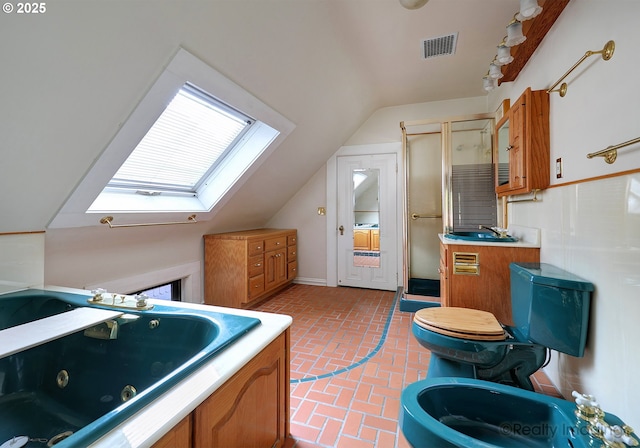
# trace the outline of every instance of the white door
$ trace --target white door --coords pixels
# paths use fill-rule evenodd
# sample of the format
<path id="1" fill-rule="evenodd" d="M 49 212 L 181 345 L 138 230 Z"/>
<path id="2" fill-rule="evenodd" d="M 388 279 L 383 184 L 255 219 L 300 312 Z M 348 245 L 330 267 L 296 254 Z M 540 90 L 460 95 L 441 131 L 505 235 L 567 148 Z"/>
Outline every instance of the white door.
<path id="1" fill-rule="evenodd" d="M 396 291 L 398 282 L 397 271 L 397 236 L 396 201 L 397 163 L 395 154 L 377 154 L 375 155 L 343 156 L 337 157 L 337 186 L 338 200 L 337 207 L 338 229 L 338 285 Z"/>

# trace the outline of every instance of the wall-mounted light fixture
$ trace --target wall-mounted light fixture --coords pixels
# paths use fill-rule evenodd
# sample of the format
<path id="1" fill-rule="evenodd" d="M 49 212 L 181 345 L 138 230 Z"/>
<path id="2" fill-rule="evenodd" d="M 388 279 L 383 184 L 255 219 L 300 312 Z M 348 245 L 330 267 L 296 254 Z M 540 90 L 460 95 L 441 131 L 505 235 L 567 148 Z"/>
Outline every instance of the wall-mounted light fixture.
<path id="1" fill-rule="evenodd" d="M 490 64 L 489 69 L 489 77 L 493 79 L 499 79 L 503 77 L 503 75 L 500 67 L 496 62 L 495 60 Z"/>
<path id="2" fill-rule="evenodd" d="M 399 0 L 401 5 L 405 8 L 411 10 L 418 9 L 424 6 L 428 1 L 429 0 Z"/>
<path id="3" fill-rule="evenodd" d="M 511 48 L 524 42 L 527 38 L 523 33 L 522 22 L 533 18 L 541 13 L 542 7 L 538 5 L 538 0 L 519 0 L 520 8 L 506 28 L 507 34 L 497 47 L 498 51 L 494 59 L 490 64 L 488 73 L 483 78 L 483 88 L 487 91 L 493 90 L 497 85 L 497 80 L 503 77 L 501 66 L 511 63 L 514 59 L 511 53 Z"/>
<path id="4" fill-rule="evenodd" d="M 497 63 L 499 65 L 506 65 L 512 62 L 514 58 L 511 54 L 511 48 L 506 45 L 506 35 L 501 43 L 497 46 L 498 52 L 493 63 Z"/>
<path id="5" fill-rule="evenodd" d="M 538 5 L 537 0 L 520 0 L 520 9 L 515 18 L 520 22 L 531 19 L 539 15 L 542 11 L 542 7 Z"/>
<path id="6" fill-rule="evenodd" d="M 507 37 L 505 41 L 505 46 L 512 47 L 518 45 L 522 43 L 526 40 L 526 36 L 523 35 L 522 26 L 521 22 L 514 18 L 506 27 L 507 31 Z"/>
<path id="7" fill-rule="evenodd" d="M 492 90 L 495 89 L 496 85 L 496 79 L 490 77 L 488 72 L 483 78 L 483 87 L 487 92 Z"/>

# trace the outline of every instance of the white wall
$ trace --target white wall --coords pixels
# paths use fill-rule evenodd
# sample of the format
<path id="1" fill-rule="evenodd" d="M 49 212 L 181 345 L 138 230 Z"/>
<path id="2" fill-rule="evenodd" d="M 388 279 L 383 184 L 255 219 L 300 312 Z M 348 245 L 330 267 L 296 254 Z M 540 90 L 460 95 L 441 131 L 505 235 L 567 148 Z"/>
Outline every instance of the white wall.
<path id="1" fill-rule="evenodd" d="M 635 374 L 640 368 L 640 349 L 636 345 L 640 338 L 640 273 L 640 173 L 568 185 L 563 183 L 640 168 L 640 144 L 619 150 L 618 161 L 608 166 L 602 158 L 586 159 L 587 154 L 640 136 L 637 107 L 640 102 L 640 86 L 638 82 L 640 35 L 636 22 L 640 9 L 640 2 L 629 0 L 572 0 L 517 80 L 509 88 L 512 101 L 528 86 L 538 90 L 549 87 L 561 76 L 588 50 L 599 50 L 612 38 L 616 44 L 614 56 L 608 62 L 594 55 L 568 77 L 568 93 L 563 99 L 554 93 L 551 97 L 551 183 L 558 186 L 544 191 L 540 203 L 524 203 L 510 206 L 510 222 L 540 228 L 542 237 L 541 259 L 587 279 L 595 284 L 586 354 L 582 359 L 564 355 L 556 356 L 545 371 L 567 397 L 573 388 L 595 395 L 605 411 L 615 413 L 633 427 L 640 427 L 640 392 L 635 381 Z M 557 157 L 563 158 L 564 177 L 556 180 L 554 165 Z M 498 88 L 491 96 L 496 107 L 503 94 Z"/>
<path id="2" fill-rule="evenodd" d="M 297 194 L 268 222 L 267 227 L 280 228 L 296 228 L 298 233 L 298 277 L 295 281 L 308 284 L 326 285 L 326 215 L 319 215 L 317 211 L 318 207 L 326 207 L 326 184 L 325 167 L 315 173 Z"/>

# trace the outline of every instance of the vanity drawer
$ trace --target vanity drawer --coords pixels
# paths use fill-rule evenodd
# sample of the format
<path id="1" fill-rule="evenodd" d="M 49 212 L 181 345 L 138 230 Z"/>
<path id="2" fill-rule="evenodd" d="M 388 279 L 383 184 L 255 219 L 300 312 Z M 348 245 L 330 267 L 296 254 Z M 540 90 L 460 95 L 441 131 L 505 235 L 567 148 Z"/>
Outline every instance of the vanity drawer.
<path id="1" fill-rule="evenodd" d="M 295 246 L 289 246 L 287 250 L 287 260 L 290 261 L 295 261 L 297 258 L 297 246 L 293 245 Z"/>
<path id="2" fill-rule="evenodd" d="M 286 236 L 282 236 L 280 237 L 267 239 L 266 238 L 264 248 L 265 246 L 265 251 L 269 251 L 278 249 L 283 248 L 286 246 L 286 240 L 287 242 Z"/>
<path id="3" fill-rule="evenodd" d="M 264 273 L 264 263 L 263 254 L 249 258 L 248 269 L 248 276 L 251 277 Z"/>
<path id="4" fill-rule="evenodd" d="M 293 261 L 288 263 L 287 268 L 287 279 L 289 280 L 295 278 L 297 275 L 297 261 Z"/>
<path id="5" fill-rule="evenodd" d="M 258 255 L 262 254 L 265 246 L 264 245 L 264 240 L 260 239 L 251 239 L 247 241 L 248 247 L 248 253 L 249 257 Z"/>
<path id="6" fill-rule="evenodd" d="M 287 245 L 289 246 L 296 245 L 297 243 L 297 236 L 295 235 L 289 235 L 287 238 Z"/>
<path id="7" fill-rule="evenodd" d="M 249 279 L 248 290 L 248 300 L 247 302 L 263 293 L 265 287 L 264 276 L 265 275 L 261 274 L 256 276 Z"/>

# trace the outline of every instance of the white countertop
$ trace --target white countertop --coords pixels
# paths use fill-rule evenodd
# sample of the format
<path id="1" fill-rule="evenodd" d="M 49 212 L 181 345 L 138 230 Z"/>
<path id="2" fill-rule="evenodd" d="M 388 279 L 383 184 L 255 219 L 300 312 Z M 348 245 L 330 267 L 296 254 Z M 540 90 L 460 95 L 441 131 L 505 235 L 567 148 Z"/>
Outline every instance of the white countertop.
<path id="1" fill-rule="evenodd" d="M 291 325 L 292 320 L 290 316 L 213 306 L 194 304 L 183 302 L 171 302 L 171 306 L 193 309 L 205 309 L 211 311 L 257 318 L 261 320 L 261 325 L 251 330 L 231 346 L 214 357 L 185 379 L 92 444 L 91 447 L 111 448 L 122 447 L 147 447 L 152 445 L 177 424 L 245 365 L 249 361 Z M 83 290 L 55 287 L 45 287 L 48 289 L 92 296 L 90 292 Z M 150 300 L 150 303 L 163 304 L 161 300 Z"/>
<path id="2" fill-rule="evenodd" d="M 523 226 L 514 225 L 509 227 L 508 231 L 508 235 L 515 237 L 519 240 L 515 242 L 497 242 L 475 241 L 470 241 L 446 238 L 445 234 L 438 234 L 441 242 L 447 245 L 462 245 L 485 246 L 508 247 L 531 248 L 540 248 L 540 230 L 536 228 L 532 228 Z"/>

